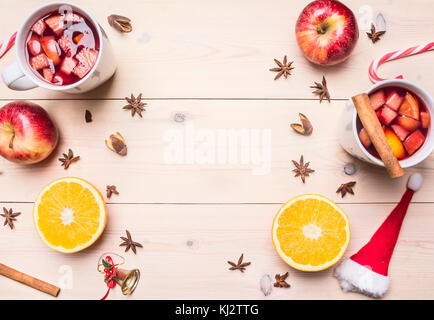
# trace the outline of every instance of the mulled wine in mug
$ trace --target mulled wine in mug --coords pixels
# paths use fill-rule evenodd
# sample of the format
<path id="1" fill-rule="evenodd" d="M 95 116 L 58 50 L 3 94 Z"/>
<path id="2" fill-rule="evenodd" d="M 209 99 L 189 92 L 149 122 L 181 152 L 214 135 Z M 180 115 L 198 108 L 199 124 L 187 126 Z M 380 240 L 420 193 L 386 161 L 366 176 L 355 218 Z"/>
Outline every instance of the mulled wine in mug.
<path id="1" fill-rule="evenodd" d="M 46 4 L 33 11 L 23 22 L 17 34 L 15 45 L 17 61 L 3 70 L 2 75 L 4 81 L 9 88 L 16 90 L 27 90 L 38 86 L 53 90 L 75 93 L 82 93 L 93 89 L 105 82 L 114 74 L 116 66 L 111 46 L 104 31 L 90 14 L 79 6 L 70 3 L 60 2 Z"/>
<path id="2" fill-rule="evenodd" d="M 411 82 L 399 79 L 381 81 L 366 92 L 369 96 L 371 106 L 374 110 L 383 128 L 388 143 L 403 168 L 414 166 L 426 159 L 432 152 L 434 148 L 434 134 L 431 127 L 431 120 L 434 113 L 434 104 L 433 99 L 429 93 L 419 86 Z M 385 166 L 372 143 L 358 116 L 352 100 L 346 106 L 343 118 L 344 125 L 340 134 L 340 143 L 345 150 L 354 156 L 364 161 L 381 166 Z"/>

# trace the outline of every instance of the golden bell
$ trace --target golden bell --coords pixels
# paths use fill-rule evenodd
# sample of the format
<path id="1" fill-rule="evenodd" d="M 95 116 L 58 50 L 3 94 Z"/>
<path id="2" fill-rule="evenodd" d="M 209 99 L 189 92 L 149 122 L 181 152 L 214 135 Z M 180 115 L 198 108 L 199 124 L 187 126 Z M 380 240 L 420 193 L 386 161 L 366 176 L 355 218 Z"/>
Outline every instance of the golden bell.
<path id="1" fill-rule="evenodd" d="M 138 269 L 128 270 L 117 268 L 117 275 L 114 279 L 116 282 L 121 288 L 123 294 L 125 295 L 129 295 L 133 293 L 137 286 L 140 278 L 140 272 Z"/>

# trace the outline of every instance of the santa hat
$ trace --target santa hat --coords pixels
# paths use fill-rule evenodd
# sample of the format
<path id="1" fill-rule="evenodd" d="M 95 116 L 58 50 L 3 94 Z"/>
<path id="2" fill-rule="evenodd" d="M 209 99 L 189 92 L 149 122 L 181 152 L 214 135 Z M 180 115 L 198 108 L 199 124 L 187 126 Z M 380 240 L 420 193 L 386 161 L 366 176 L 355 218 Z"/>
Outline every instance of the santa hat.
<path id="1" fill-rule="evenodd" d="M 421 174 L 417 173 L 410 176 L 408 182 L 406 191 L 398 204 L 386 219 L 367 244 L 355 254 L 348 259 L 344 261 L 335 269 L 334 274 L 339 281 L 341 286 L 344 291 L 358 292 L 376 298 L 382 297 L 386 292 L 389 286 L 390 279 L 388 275 L 388 269 L 390 260 L 392 256 L 407 209 L 415 191 L 420 189 L 423 180 Z"/>

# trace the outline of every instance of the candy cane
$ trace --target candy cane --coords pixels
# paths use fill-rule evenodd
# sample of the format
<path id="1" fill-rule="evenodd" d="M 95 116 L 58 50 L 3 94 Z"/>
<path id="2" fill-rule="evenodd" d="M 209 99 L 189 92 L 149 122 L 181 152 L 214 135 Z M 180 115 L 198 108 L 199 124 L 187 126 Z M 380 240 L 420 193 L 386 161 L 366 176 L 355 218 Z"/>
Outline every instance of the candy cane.
<path id="1" fill-rule="evenodd" d="M 386 80 L 386 79 L 381 78 L 375 73 L 380 65 L 386 62 L 404 57 L 416 54 L 434 49 L 434 41 L 425 45 L 422 45 L 409 48 L 405 50 L 401 50 L 388 53 L 372 61 L 369 68 L 369 76 L 370 80 L 374 83 L 381 81 Z M 402 79 L 404 76 L 400 75 L 394 78 L 398 79 Z"/>
<path id="2" fill-rule="evenodd" d="M 17 32 L 15 32 L 8 40 L 4 42 L 0 42 L 0 58 L 11 48 L 14 43 L 16 38 Z"/>

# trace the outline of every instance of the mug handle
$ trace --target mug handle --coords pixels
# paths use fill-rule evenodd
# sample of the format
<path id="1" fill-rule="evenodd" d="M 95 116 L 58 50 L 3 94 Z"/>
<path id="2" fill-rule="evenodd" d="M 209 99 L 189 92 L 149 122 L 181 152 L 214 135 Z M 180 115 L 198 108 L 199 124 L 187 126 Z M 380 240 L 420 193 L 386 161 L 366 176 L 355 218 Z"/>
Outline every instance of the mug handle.
<path id="1" fill-rule="evenodd" d="M 17 62 L 14 63 L 6 67 L 2 70 L 2 77 L 5 84 L 11 89 L 20 91 L 27 90 L 37 87 L 37 85 L 26 76 L 22 71 Z"/>

